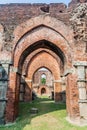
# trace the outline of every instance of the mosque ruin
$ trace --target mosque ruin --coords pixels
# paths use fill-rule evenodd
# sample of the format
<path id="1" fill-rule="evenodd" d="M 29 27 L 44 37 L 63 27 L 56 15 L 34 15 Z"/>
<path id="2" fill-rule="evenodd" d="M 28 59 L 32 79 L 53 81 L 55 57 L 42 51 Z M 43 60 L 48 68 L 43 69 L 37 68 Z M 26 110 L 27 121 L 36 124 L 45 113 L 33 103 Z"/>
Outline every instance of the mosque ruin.
<path id="1" fill-rule="evenodd" d="M 68 7 L 62 3 L 40 4 L 12 4 L 0 5 L 0 124 L 7 123 L 15 121 L 18 115 L 18 110 L 19 100 L 28 102 L 32 101 L 32 92 L 33 90 L 40 95 L 44 94 L 48 94 L 50 96 L 53 91 L 54 101 L 57 102 L 66 101 L 66 106 L 67 114 L 68 118 L 74 122 L 78 119 L 80 123 L 87 124 L 87 0 L 72 0 Z M 46 80 L 44 84 L 39 81 L 42 81 L 38 79 L 38 75 L 40 79 L 43 75 Z M 41 67 L 43 69 L 40 71 Z"/>

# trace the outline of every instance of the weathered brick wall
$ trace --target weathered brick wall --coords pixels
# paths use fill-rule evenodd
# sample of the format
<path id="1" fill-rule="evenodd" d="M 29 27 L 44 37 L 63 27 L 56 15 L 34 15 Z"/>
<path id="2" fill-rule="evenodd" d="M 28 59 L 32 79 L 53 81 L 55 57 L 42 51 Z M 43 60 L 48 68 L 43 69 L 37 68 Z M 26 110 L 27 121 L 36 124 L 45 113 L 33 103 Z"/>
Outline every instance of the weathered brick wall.
<path id="1" fill-rule="evenodd" d="M 0 5 L 0 24 L 1 22 L 0 31 L 0 64 L 5 67 L 4 64 L 8 66 L 8 72 L 9 72 L 7 84 L 8 85 L 7 94 L 7 98 L 5 114 L 5 122 L 10 122 L 14 121 L 18 114 L 19 91 L 21 80 L 21 72 L 23 77 L 25 76 L 26 93 L 24 99 L 30 101 L 32 97 L 32 77 L 36 70 L 43 66 L 44 66 L 53 72 L 54 77 L 54 81 L 55 91 L 54 89 L 55 97 L 55 101 L 61 100 L 61 96 L 59 93 L 61 90 L 61 77 L 66 77 L 65 84 L 67 88 L 66 90 L 67 96 L 67 109 L 68 115 L 72 118 L 78 117 L 83 118 L 82 117 L 86 118 L 87 110 L 86 86 L 87 86 L 86 80 L 87 78 L 87 23 L 86 25 L 87 19 L 87 4 L 82 4 L 87 1 L 78 1 L 72 0 L 68 8 L 63 4 L 48 4 L 50 5 L 42 4 L 20 4 Z M 72 12 L 74 4 L 76 8 Z M 84 114 L 82 109 L 85 106 Z M 1 109 L 1 112 L 4 113 L 4 109 Z M 82 3 L 81 5 L 75 5 L 78 3 Z M 81 93 L 84 91 L 84 94 Z M 80 100 L 78 103 L 78 99 Z"/>
<path id="2" fill-rule="evenodd" d="M 4 44 L 2 50 L 4 49 L 10 51 L 12 50 L 12 45 L 11 43 L 14 37 L 13 32 L 16 27 L 20 24 L 24 22 L 33 17 L 38 16 L 45 13 L 43 11 L 42 12 L 40 8 L 44 6 L 46 6 L 46 4 L 8 4 L 6 5 L 0 5 L 0 24 L 2 24 L 4 28 L 4 36 L 5 34 L 4 40 Z M 66 8 L 66 5 L 62 4 L 49 4 L 49 10 L 50 16 L 52 16 L 57 18 L 65 22 L 66 23 L 70 22 L 69 21 L 69 15 Z"/>
<path id="3" fill-rule="evenodd" d="M 46 76 L 46 85 L 51 86 L 52 86 L 52 73 L 48 70 L 39 70 L 33 75 L 34 77 L 33 83 L 35 84 L 39 84 L 37 85 L 43 84 L 41 82 L 41 78 L 42 74 L 45 74 Z"/>
<path id="4" fill-rule="evenodd" d="M 38 16 L 42 14 L 44 14 L 44 13 L 41 9 L 41 7 L 48 6 L 45 4 L 9 4 L 5 5 L 0 5 L 0 23 L 3 25 L 4 29 L 4 36 L 5 34 L 4 40 L 4 44 L 2 49 L 5 49 L 10 51 L 12 50 L 12 46 L 11 43 L 14 37 L 13 32 L 16 27 L 20 24 L 33 17 Z M 47 12 L 51 15 L 50 16 L 54 17 L 60 20 L 69 25 L 70 25 L 70 20 L 69 22 L 70 17 L 70 13 L 72 10 L 74 5 L 74 8 L 76 4 L 80 2 L 87 2 L 86 0 L 78 1 L 72 0 L 71 4 L 70 2 L 68 9 L 65 4 L 59 3 L 61 4 L 55 4 L 53 3 L 48 5 L 49 7 L 49 12 Z"/>
<path id="5" fill-rule="evenodd" d="M 21 23 L 22 23 L 27 20 L 31 18 L 39 15 L 44 13 L 40 8 L 44 6 L 46 6 L 46 4 L 9 4 L 7 5 L 0 5 L 0 17 L 1 15 L 0 19 L 1 23 L 8 26 L 10 29 L 14 30 L 14 26 L 15 27 Z M 49 13 L 55 17 L 60 14 L 61 16 L 61 13 L 65 13 L 66 7 L 66 5 L 62 4 L 49 4 L 49 10 L 48 14 Z"/>
<path id="6" fill-rule="evenodd" d="M 39 70 L 41 69 L 37 70 L 33 76 L 32 86 L 33 90 L 33 92 L 34 90 L 37 95 L 41 95 L 42 93 L 41 94 L 43 88 L 45 91 L 45 93 L 43 94 L 47 95 L 51 95 L 51 93 L 53 90 L 53 78 L 52 73 L 48 70 Z M 44 84 L 41 83 L 41 77 L 44 73 L 46 77 L 46 83 Z"/>

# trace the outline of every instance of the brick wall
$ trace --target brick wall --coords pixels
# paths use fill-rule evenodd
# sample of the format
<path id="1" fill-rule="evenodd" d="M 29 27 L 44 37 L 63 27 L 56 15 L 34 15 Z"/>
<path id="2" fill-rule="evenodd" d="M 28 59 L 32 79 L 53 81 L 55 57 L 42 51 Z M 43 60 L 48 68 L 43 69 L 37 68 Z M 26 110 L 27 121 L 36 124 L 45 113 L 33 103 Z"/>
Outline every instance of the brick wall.
<path id="1" fill-rule="evenodd" d="M 5 114 L 5 122 L 11 122 L 15 120 L 18 114 L 19 91 L 20 86 L 21 76 L 25 76 L 25 85 L 27 86 L 25 92 L 26 92 L 25 97 L 26 100 L 31 101 L 32 97 L 32 79 L 34 72 L 43 66 L 49 69 L 53 73 L 54 77 L 54 84 L 55 88 L 54 92 L 55 97 L 55 101 L 59 101 L 61 98 L 60 91 L 61 93 L 61 78 L 66 76 L 65 80 L 67 89 L 66 88 L 67 94 L 67 111 L 69 116 L 73 118 L 79 116 L 80 118 L 80 111 L 83 112 L 82 110 L 83 106 L 82 102 L 80 102 L 82 106 L 80 107 L 78 103 L 78 99 L 80 98 L 84 99 L 83 95 L 82 95 L 81 91 L 78 92 L 78 85 L 80 89 L 84 89 L 84 93 L 87 85 L 85 82 L 87 78 L 87 72 L 84 76 L 85 70 L 87 71 L 87 24 L 86 25 L 87 17 L 87 5 L 85 4 L 78 5 L 74 11 L 72 12 L 73 7 L 79 2 L 87 2 L 85 1 L 76 1 L 72 0 L 68 8 L 63 4 L 48 4 L 50 5 L 42 4 L 18 4 L 0 5 L 0 24 L 1 22 L 0 31 L 0 65 L 7 64 L 9 73 L 8 77 L 7 90 L 7 98 Z M 78 80 L 78 78 L 81 74 L 79 68 L 82 67 L 83 79 Z M 79 82 L 83 82 L 82 86 L 79 85 Z M 25 75 L 22 74 L 24 69 Z M 87 113 L 87 109 L 85 109 L 85 113 Z M 79 97 L 79 93 L 80 95 L 82 97 Z M 84 102 L 86 107 L 86 102 Z M 41 11 L 45 10 L 46 12 Z M 83 100 L 83 101 L 87 100 L 87 99 Z M 4 112 L 4 108 L 2 111 Z M 11 111 L 8 110 L 11 109 Z"/>

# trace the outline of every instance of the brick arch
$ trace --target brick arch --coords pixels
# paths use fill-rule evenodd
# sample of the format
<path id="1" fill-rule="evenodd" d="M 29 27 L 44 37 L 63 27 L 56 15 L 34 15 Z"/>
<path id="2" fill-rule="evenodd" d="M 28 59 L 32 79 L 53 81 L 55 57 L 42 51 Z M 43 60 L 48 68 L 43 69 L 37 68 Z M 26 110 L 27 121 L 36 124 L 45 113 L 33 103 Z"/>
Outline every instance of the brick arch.
<path id="1" fill-rule="evenodd" d="M 33 58 L 34 60 L 34 56 L 35 58 L 37 54 L 37 56 L 40 55 L 41 53 L 45 53 L 44 52 L 49 54 L 50 55 L 56 60 L 60 67 L 61 72 L 63 72 L 63 69 L 65 68 L 62 68 L 63 66 L 62 62 L 61 62 L 59 57 L 53 52 L 51 50 L 45 49 L 42 48 L 41 50 L 41 48 L 35 51 L 26 58 L 24 64 L 23 65 L 23 69 L 22 74 L 26 75 L 28 71 L 27 70 L 29 65 L 32 61 Z M 61 66 L 62 66 L 62 67 L 61 68 Z M 61 71 L 61 69 L 62 69 L 62 70 Z"/>
<path id="2" fill-rule="evenodd" d="M 30 65 L 29 63 L 28 73 L 27 77 L 29 77 L 27 78 L 31 80 L 33 76 L 33 75 L 37 69 L 38 70 L 40 68 L 44 67 L 49 69 L 52 73 L 53 74 L 55 79 L 57 80 L 60 79 L 60 71 L 58 63 L 52 56 L 45 52 L 41 52 L 43 53 L 38 54 L 38 56 L 36 55 L 32 61 Z"/>
<path id="3" fill-rule="evenodd" d="M 70 47 L 66 40 L 58 33 L 54 31 L 49 28 L 49 29 L 45 27 L 42 28 L 36 29 L 33 33 L 29 34 L 26 38 L 21 40 L 17 46 L 14 54 L 14 66 L 15 66 L 17 67 L 21 56 L 26 54 L 26 56 L 30 53 L 30 51 L 31 49 L 29 51 L 28 51 L 29 48 L 30 47 L 33 45 L 34 47 L 34 43 L 35 43 L 37 42 L 45 39 L 45 41 L 47 41 L 51 42 L 51 46 L 53 42 L 53 45 L 57 46 L 55 47 L 59 49 L 59 53 L 62 53 L 59 55 L 63 54 L 62 58 L 63 57 L 66 57 L 67 63 L 69 65 L 71 64 L 72 60 L 72 52 Z M 27 49 L 28 53 L 29 52 L 28 54 L 25 52 Z"/>
<path id="4" fill-rule="evenodd" d="M 43 86 L 41 82 L 42 75 L 45 75 L 46 78 L 46 84 L 45 85 L 52 86 L 53 85 L 53 82 L 52 81 L 55 79 L 53 78 L 53 73 L 51 72 L 50 68 L 47 68 L 43 66 L 42 68 L 40 68 L 34 72 L 34 74 L 33 74 L 32 82 L 33 84 L 38 84 L 39 82 L 40 86 Z M 43 70 L 42 68 L 45 68 L 46 70 Z M 37 78 L 37 77 L 39 77 Z M 41 70 L 40 70 L 41 69 Z M 50 82 L 50 83 L 49 82 Z"/>
<path id="5" fill-rule="evenodd" d="M 51 55 L 45 52 L 44 52 L 40 54 L 39 53 L 37 57 L 37 54 L 36 57 L 34 57 L 32 61 L 29 65 L 28 72 L 28 74 L 26 78 L 27 80 L 25 81 L 32 81 L 34 73 L 40 68 L 44 67 L 48 69 L 49 71 L 50 69 L 50 73 L 51 71 L 53 76 L 53 80 L 54 86 L 53 84 L 54 88 L 54 98 L 56 102 L 60 100 L 61 100 L 61 94 L 60 94 L 62 87 L 61 89 L 60 78 L 61 80 L 60 73 L 60 69 L 58 63 L 55 58 Z M 29 86 L 32 91 L 32 86 L 30 82 L 29 85 Z M 57 82 L 58 81 L 60 82 Z"/>
<path id="6" fill-rule="evenodd" d="M 33 77 L 32 77 L 32 84 L 40 84 L 40 86 L 44 86 L 42 85 L 41 80 L 42 77 L 41 76 L 44 74 L 46 76 L 46 84 L 45 85 L 47 85 L 50 84 L 48 82 L 51 81 L 51 85 L 52 85 L 52 81 L 55 79 L 53 78 L 53 73 L 51 72 L 50 68 L 47 68 L 43 66 L 41 68 L 39 68 L 33 73 Z M 51 77 L 50 77 L 50 79 L 47 78 L 49 77 L 49 73 Z M 45 68 L 46 70 L 43 70 L 42 68 Z M 40 69 L 42 69 L 41 71 Z M 38 77 L 38 79 L 36 77 Z M 46 70 L 48 70 L 46 71 Z M 40 71 L 39 70 L 40 70 Z M 37 74 L 38 73 L 38 74 Z"/>
<path id="7" fill-rule="evenodd" d="M 23 64 L 22 71 L 22 75 L 26 75 L 27 74 L 27 70 L 28 66 L 30 63 L 31 59 L 39 53 L 44 52 L 46 52 L 53 56 L 57 61 L 60 67 L 60 70 L 62 74 L 64 70 L 63 64 L 59 57 L 57 56 L 59 55 L 57 55 L 52 51 L 48 49 L 42 48 L 40 48 L 34 51 L 29 55 L 27 56 Z"/>
<path id="8" fill-rule="evenodd" d="M 46 87 L 43 87 L 41 90 L 41 95 L 42 93 L 43 88 L 44 89 L 46 94 Z"/>
<path id="9" fill-rule="evenodd" d="M 43 86 L 40 87 L 39 90 L 38 89 L 40 96 L 42 94 L 41 91 L 42 89 L 46 89 L 45 90 L 47 94 L 48 88 L 47 87 L 43 85 Z"/>
<path id="10" fill-rule="evenodd" d="M 46 66 L 42 66 L 38 68 L 33 72 L 33 77 L 34 75 L 38 70 L 42 68 L 46 68 L 49 72 L 50 71 L 53 76 L 53 74 L 52 70 L 49 66 L 49 68 Z M 45 74 L 44 72 L 43 74 Z"/>
<path id="11" fill-rule="evenodd" d="M 72 50 L 73 46 L 73 41 L 72 34 L 73 36 L 71 29 L 65 25 L 66 24 L 60 22 L 60 21 L 49 16 L 41 16 L 33 19 L 31 19 L 18 27 L 16 29 L 14 32 L 14 35 L 15 37 L 13 42 L 14 46 L 14 58 L 13 56 L 14 64 L 14 71 L 17 69 L 20 62 L 20 60 L 23 66 L 24 59 L 33 52 L 38 49 L 42 47 L 50 50 L 54 52 L 58 55 L 62 55 L 62 58 L 60 56 L 61 60 L 63 58 L 64 62 L 66 62 L 67 66 L 71 67 L 72 65 L 72 58 L 73 54 Z M 28 77 L 30 79 L 32 79 L 32 76 L 36 69 L 37 70 L 39 68 L 44 67 L 51 69 L 52 72 L 56 80 L 60 79 L 60 70 L 57 61 L 50 55 L 46 54 L 48 58 L 49 56 L 52 64 L 45 62 L 46 60 L 44 55 L 44 59 L 42 63 L 40 60 L 40 58 L 41 54 L 38 58 L 39 60 L 34 60 L 29 68 L 29 72 Z M 19 85 L 20 84 L 15 83 L 18 82 L 19 83 L 18 78 L 19 74 L 15 72 L 11 73 L 10 74 L 10 78 L 14 77 L 14 80 L 10 80 L 10 81 L 9 85 L 13 92 L 14 92 L 15 98 L 12 105 L 12 109 L 13 113 L 12 118 L 7 120 L 13 120 L 16 118 L 18 111 L 16 108 L 18 107 L 18 90 Z M 59 86 L 58 82 L 55 82 L 55 85 L 58 90 Z M 46 42 L 45 45 L 39 41 L 44 41 Z M 8 115 L 12 115 L 8 112 L 10 111 L 7 111 Z M 10 100 L 9 100 L 8 104 L 11 104 Z M 29 86 L 31 84 L 30 80 L 29 82 Z M 34 66 L 34 64 L 37 65 L 37 66 Z M 14 119 L 11 119 L 13 118 L 14 116 Z M 69 87 L 70 89 L 70 84 Z M 31 22 L 29 21 L 31 20 Z M 53 50 L 52 48 L 53 46 Z M 55 51 L 56 49 L 56 53 Z M 38 68 L 36 67 L 38 66 Z M 58 92 L 57 90 L 56 92 Z M 55 95 L 57 95 L 56 93 Z M 10 97 L 8 98 L 10 99 Z M 15 103 L 15 107 L 14 105 Z"/>
<path id="12" fill-rule="evenodd" d="M 73 36 L 73 31 L 70 27 L 66 26 L 63 22 L 53 17 L 49 16 L 49 14 L 44 14 L 46 15 L 40 15 L 37 17 L 32 18 L 23 23 L 18 26 L 17 27 L 14 31 L 14 38 L 15 36 L 14 42 L 14 46 L 15 48 L 15 44 L 28 32 L 34 28 L 39 27 L 37 26 L 43 25 L 48 27 L 56 31 L 57 32 L 58 32 L 68 41 L 70 42 L 68 43 L 72 42 Z"/>

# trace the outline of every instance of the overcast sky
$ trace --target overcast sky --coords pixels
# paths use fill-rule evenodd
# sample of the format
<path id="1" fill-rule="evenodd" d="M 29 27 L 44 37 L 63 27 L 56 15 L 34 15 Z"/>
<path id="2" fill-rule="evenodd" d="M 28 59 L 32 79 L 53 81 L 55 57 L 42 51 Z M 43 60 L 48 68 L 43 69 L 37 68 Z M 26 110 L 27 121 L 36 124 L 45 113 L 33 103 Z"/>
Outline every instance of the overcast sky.
<path id="1" fill-rule="evenodd" d="M 63 3 L 67 4 L 72 0 L 0 0 L 0 4 L 4 4 L 15 3 Z"/>

